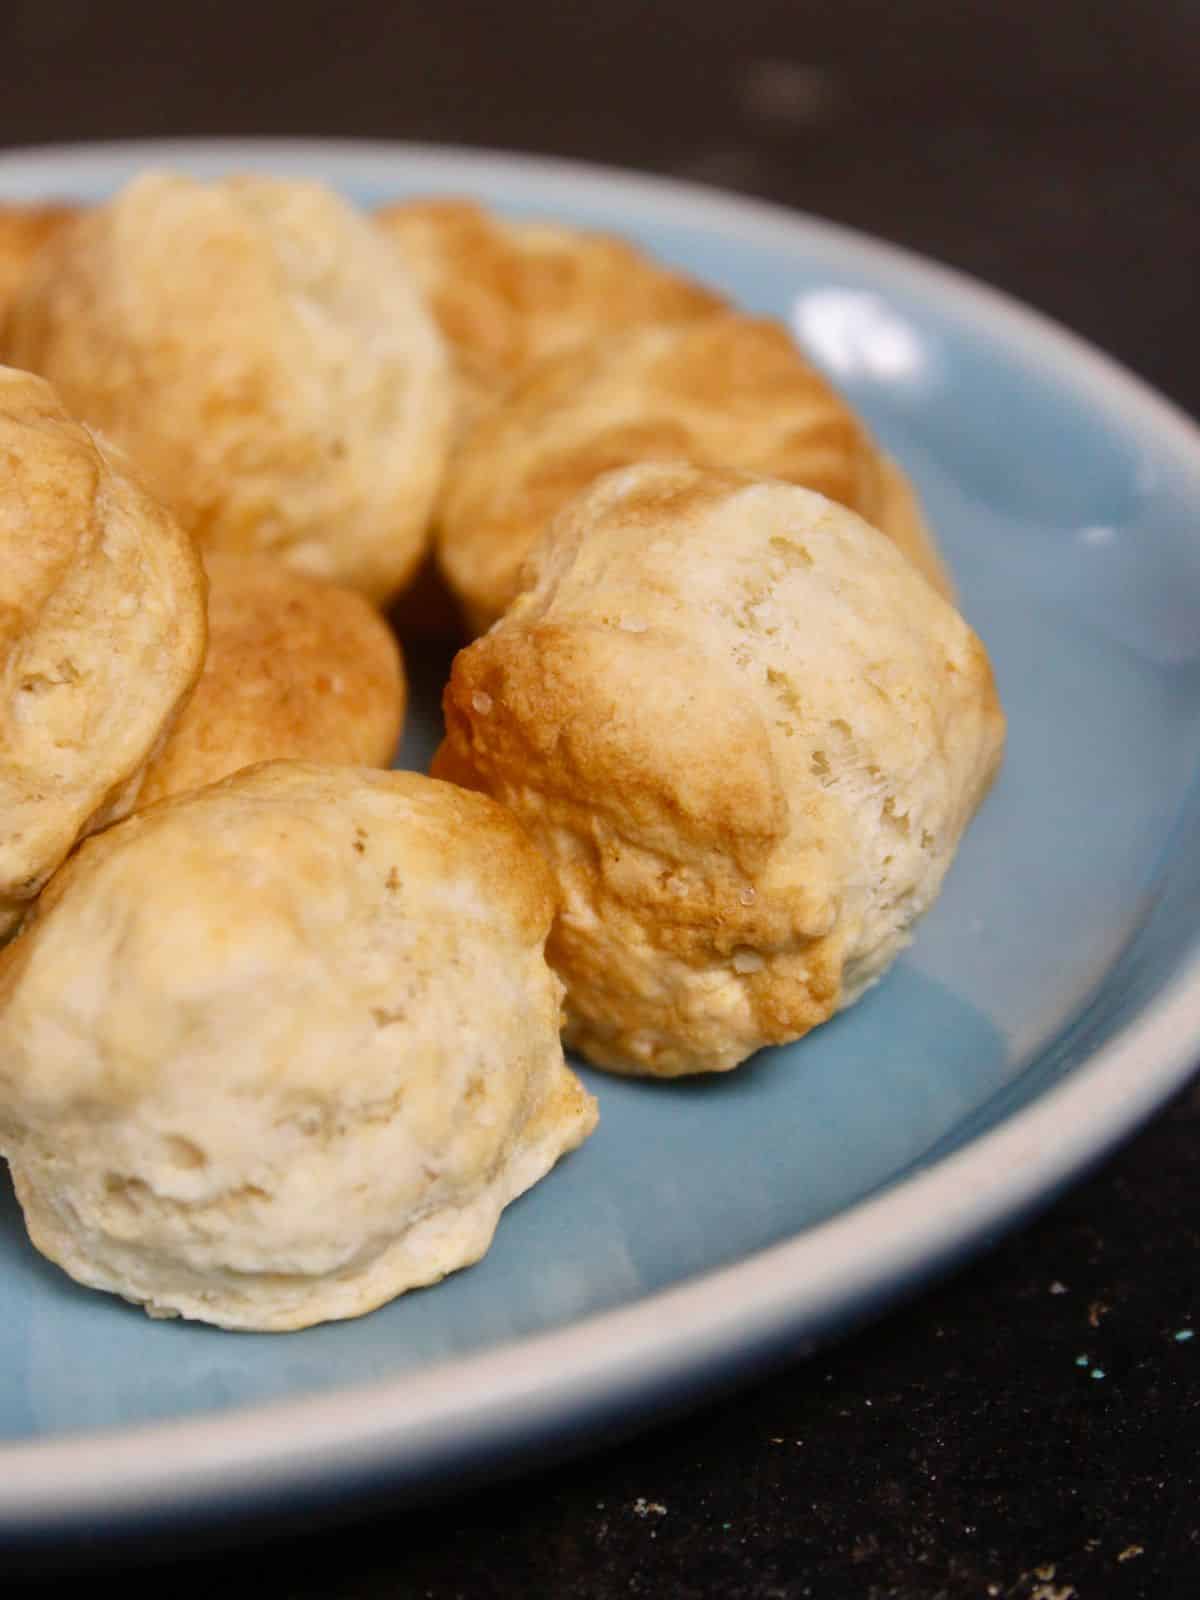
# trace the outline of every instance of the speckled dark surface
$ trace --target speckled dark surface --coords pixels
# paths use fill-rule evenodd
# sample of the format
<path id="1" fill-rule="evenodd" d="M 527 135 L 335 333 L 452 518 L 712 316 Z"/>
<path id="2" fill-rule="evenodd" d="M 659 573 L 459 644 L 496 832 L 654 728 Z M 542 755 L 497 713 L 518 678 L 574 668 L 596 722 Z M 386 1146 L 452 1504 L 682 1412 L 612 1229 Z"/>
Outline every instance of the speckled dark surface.
<path id="1" fill-rule="evenodd" d="M 0 10 L 0 142 L 225 132 L 395 136 L 538 150 L 702 178 L 845 220 L 984 276 L 1094 339 L 1194 413 L 1200 409 L 1196 282 L 1200 243 L 1200 13 L 1192 0 L 1097 0 L 796 4 L 613 0 L 594 6 L 428 4 L 91 5 L 82 0 L 9 0 Z M 368 1518 L 317 1534 L 300 1528 L 236 1552 L 125 1567 L 122 1587 L 191 1596 L 233 1592 L 351 1600 L 523 1596 L 856 1600 L 1167 1600 L 1200 1595 L 1200 1338 L 1180 1339 L 1194 1324 L 1200 1223 L 1195 1202 L 1200 1091 L 1193 1090 L 1040 1221 L 888 1320 L 707 1408 L 571 1463 L 417 1513 L 374 1508 Z"/>

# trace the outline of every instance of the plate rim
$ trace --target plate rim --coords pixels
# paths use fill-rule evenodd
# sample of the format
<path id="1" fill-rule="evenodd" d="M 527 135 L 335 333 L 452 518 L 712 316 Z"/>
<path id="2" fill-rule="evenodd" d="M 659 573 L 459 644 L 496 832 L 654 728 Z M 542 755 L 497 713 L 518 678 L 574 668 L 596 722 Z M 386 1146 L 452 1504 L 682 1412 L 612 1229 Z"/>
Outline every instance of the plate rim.
<path id="1" fill-rule="evenodd" d="M 84 1520 L 106 1519 L 108 1531 L 215 1512 L 333 1492 L 346 1484 L 395 1477 L 421 1483 L 451 1465 L 490 1456 L 503 1446 L 550 1437 L 579 1418 L 621 1412 L 752 1363 L 755 1354 L 792 1335 L 792 1354 L 806 1353 L 820 1335 L 887 1302 L 1011 1225 L 1127 1137 L 1191 1077 L 1198 1061 L 1193 1036 L 1200 1013 L 1200 949 L 1171 976 L 1149 1005 L 1069 1075 L 963 1147 L 791 1238 L 612 1310 L 386 1379 L 346 1385 L 319 1395 L 257 1403 L 214 1414 L 0 1444 L 0 1534 L 49 1534 Z M 810 256 L 856 261 L 926 292 L 940 287 L 980 326 L 1044 364 L 1048 346 L 1088 380 L 1133 433 L 1155 432 L 1200 467 L 1200 430 L 1180 408 L 1086 340 L 1012 297 L 948 266 L 862 232 L 777 204 L 674 178 L 533 154 L 401 141 L 231 138 L 38 145 L 0 152 L 0 196 L 38 198 L 28 178 L 42 168 L 68 168 L 113 179 L 122 166 L 178 163 L 215 169 L 238 163 L 299 171 L 309 164 L 329 181 L 390 181 L 400 190 L 405 166 L 470 187 L 470 173 L 531 180 L 544 189 L 599 196 L 616 184 L 635 213 L 803 247 Z"/>

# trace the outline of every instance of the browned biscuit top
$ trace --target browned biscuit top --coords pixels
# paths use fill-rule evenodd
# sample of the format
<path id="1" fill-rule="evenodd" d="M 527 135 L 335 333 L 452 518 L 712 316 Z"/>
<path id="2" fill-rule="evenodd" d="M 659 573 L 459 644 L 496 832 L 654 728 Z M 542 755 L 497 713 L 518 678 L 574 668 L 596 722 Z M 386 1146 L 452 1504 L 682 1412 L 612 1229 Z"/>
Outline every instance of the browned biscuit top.
<path id="1" fill-rule="evenodd" d="M 205 560 L 209 579 L 209 644 L 203 675 L 186 709 L 148 773 L 139 800 L 140 806 L 209 783 L 245 766 L 285 758 L 351 765 L 387 766 L 395 754 L 404 716 L 405 684 L 399 649 L 387 624 L 362 596 L 341 586 L 295 573 L 268 557 L 212 554 Z"/>
<path id="2" fill-rule="evenodd" d="M 406 202 L 382 208 L 375 216 L 401 246 L 457 359 L 463 431 L 516 379 L 538 361 L 593 339 L 646 323 L 689 321 L 719 309 L 726 303 L 713 291 L 659 264 L 622 239 L 552 223 L 507 221 L 468 199 L 442 198 Z"/>

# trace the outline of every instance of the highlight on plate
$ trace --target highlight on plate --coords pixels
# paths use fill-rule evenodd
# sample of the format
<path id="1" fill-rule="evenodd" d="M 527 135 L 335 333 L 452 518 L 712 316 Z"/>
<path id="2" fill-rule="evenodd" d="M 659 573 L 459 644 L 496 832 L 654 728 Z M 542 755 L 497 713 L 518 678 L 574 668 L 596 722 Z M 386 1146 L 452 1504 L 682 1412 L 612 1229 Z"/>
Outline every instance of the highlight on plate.
<path id="1" fill-rule="evenodd" d="M 0 206 L 0 534 L 0 1139 L 33 1244 L 79 1281 L 167 1315 L 243 1329 L 282 1330 L 358 1315 L 480 1258 L 504 1210 L 594 1132 L 598 1105 L 562 1052 L 623 1075 L 676 1077 L 735 1069 L 763 1046 L 800 1039 L 881 979 L 932 903 L 1003 756 L 1004 724 L 984 646 L 955 608 L 953 583 L 908 475 L 779 323 L 742 313 L 723 293 L 615 238 L 553 220 L 511 223 L 468 196 L 395 201 L 367 215 L 319 183 L 146 172 L 104 202 Z M 461 645 L 444 690 L 446 735 L 428 776 L 391 771 L 407 708 L 406 670 L 434 637 Z"/>

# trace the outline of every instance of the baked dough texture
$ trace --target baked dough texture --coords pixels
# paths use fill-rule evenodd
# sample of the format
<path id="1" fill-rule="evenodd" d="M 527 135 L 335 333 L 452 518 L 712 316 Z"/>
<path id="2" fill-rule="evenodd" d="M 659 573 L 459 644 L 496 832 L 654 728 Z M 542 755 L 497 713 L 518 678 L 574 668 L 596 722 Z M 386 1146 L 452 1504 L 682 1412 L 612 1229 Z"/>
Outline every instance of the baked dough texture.
<path id="1" fill-rule="evenodd" d="M 385 206 L 376 213 L 377 221 L 401 247 L 452 350 L 456 370 L 460 436 L 534 363 L 583 343 L 646 323 L 686 322 L 720 309 L 726 303 L 711 290 L 657 263 L 621 238 L 547 222 L 504 220 L 465 198 L 432 198 Z"/>
<path id="2" fill-rule="evenodd" d="M 70 408 L 128 450 L 148 482 L 207 550 L 268 551 L 301 571 L 349 584 L 380 602 L 402 587 L 421 561 L 449 440 L 451 383 L 445 346 L 398 251 L 370 221 L 320 185 L 247 177 L 206 184 L 167 174 L 148 174 L 62 232 L 40 252 L 6 324 L 7 359 L 52 379 Z"/>
<path id="3" fill-rule="evenodd" d="M 143 491 L 123 459 L 66 415 L 49 385 L 28 374 L 0 367 L 0 938 L 9 933 L 79 837 L 128 813 L 136 801 L 146 768 L 199 676 L 205 649 L 205 580 L 192 543 L 165 510 Z"/>
<path id="4" fill-rule="evenodd" d="M 567 1040 L 593 1062 L 623 1072 L 668 1076 L 732 1068 L 761 1046 L 795 1040 L 879 979 L 936 895 L 964 830 L 999 765 L 1005 728 L 984 649 L 969 627 L 889 541 L 850 511 L 805 488 L 680 465 L 649 464 L 606 474 L 561 512 L 533 553 L 526 591 L 500 623 L 457 656 L 445 700 L 447 731 L 433 773 L 490 793 L 516 812 L 555 869 L 564 903 L 547 951 L 567 986 Z"/>
<path id="5" fill-rule="evenodd" d="M 243 767 L 269 760 L 289 758 L 347 765 L 388 766 L 395 755 L 403 723 L 406 689 L 399 649 L 389 627 L 364 597 L 352 590 L 291 571 L 270 557 L 211 554 L 205 563 L 209 580 L 208 647 L 203 673 L 194 694 L 148 772 L 139 797 L 139 806 L 218 780 Z"/>
<path id="6" fill-rule="evenodd" d="M 88 842 L 55 878 L 21 936 L 0 955 L 0 1137 L 34 1245 L 79 1281 L 141 1303 L 152 1316 L 179 1314 L 236 1329 L 283 1330 L 360 1314 L 479 1258 L 489 1246 L 501 1209 L 588 1135 L 596 1119 L 594 1102 L 564 1063 L 559 1036 L 561 986 L 543 957 L 556 899 L 551 878 L 515 821 L 490 801 L 419 776 L 283 762 L 266 764 L 147 810 Z"/>
<path id="7" fill-rule="evenodd" d="M 821 374 L 804 359 L 784 327 L 773 321 L 730 312 L 685 325 L 646 327 L 543 361 L 478 425 L 452 462 L 439 510 L 437 558 L 474 632 L 482 632 L 515 599 L 525 556 L 554 512 L 603 471 L 650 460 L 685 460 L 698 466 L 746 470 L 801 484 L 854 509 L 891 536 L 944 593 L 950 585 L 911 493 L 901 502 L 899 469 L 885 464 L 861 422 Z"/>
<path id="8" fill-rule="evenodd" d="M 0 203 L 0 327 L 2 327 L 9 306 L 26 279 L 32 262 L 43 244 L 57 233 L 78 214 L 79 208 L 68 203 Z"/>

